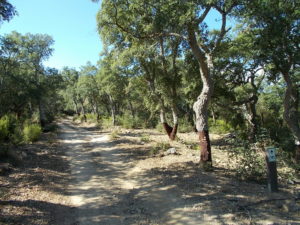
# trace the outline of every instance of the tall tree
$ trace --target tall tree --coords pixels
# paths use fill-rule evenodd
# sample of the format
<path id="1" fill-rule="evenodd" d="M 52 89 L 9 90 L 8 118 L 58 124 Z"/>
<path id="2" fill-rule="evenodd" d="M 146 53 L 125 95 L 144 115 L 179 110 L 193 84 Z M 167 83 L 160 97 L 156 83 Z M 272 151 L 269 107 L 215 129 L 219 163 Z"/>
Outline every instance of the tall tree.
<path id="1" fill-rule="evenodd" d="M 247 1 L 244 8 L 238 13 L 242 12 L 241 16 L 246 24 L 242 32 L 253 34 L 255 35 L 256 39 L 254 40 L 257 48 L 260 52 L 260 59 L 271 68 L 271 71 L 275 77 L 281 75 L 286 84 L 286 90 L 284 100 L 284 118 L 294 137 L 296 148 L 296 157 L 299 162 L 300 158 L 300 137 L 299 104 L 299 75 L 298 71 L 300 64 L 300 11 L 300 6 L 299 1 L 295 0 L 284 1 L 280 0 L 273 1 L 269 0 L 257 1 Z"/>
<path id="2" fill-rule="evenodd" d="M 144 40 L 155 39 L 165 37 L 177 37 L 185 41 L 191 48 L 194 56 L 198 62 L 203 86 L 201 92 L 193 106 L 196 116 L 196 126 L 199 136 L 201 151 L 201 162 L 205 164 L 212 161 L 208 125 L 208 107 L 213 91 L 214 58 L 216 51 L 227 32 L 226 23 L 228 16 L 236 4 L 235 1 L 188 1 L 180 2 L 173 0 L 158 1 L 152 0 L 148 1 L 142 0 L 133 0 L 129 1 L 121 0 L 115 1 L 107 0 L 102 2 L 102 7 L 98 14 L 98 19 L 99 29 L 102 34 L 103 38 L 111 44 L 120 45 L 128 45 L 133 38 Z M 221 25 L 219 30 L 210 34 L 205 20 L 211 9 L 219 13 L 221 17 Z"/>
<path id="3" fill-rule="evenodd" d="M 123 98 L 124 96 L 125 86 L 127 83 L 126 75 L 125 77 L 120 70 L 118 62 L 118 58 L 117 56 L 118 52 L 112 51 L 103 55 L 105 56 L 99 61 L 100 69 L 97 75 L 97 82 L 101 88 L 101 92 L 107 97 L 109 104 L 111 113 L 112 123 L 113 127 L 116 123 L 116 117 L 118 106 L 122 104 L 124 100 Z"/>

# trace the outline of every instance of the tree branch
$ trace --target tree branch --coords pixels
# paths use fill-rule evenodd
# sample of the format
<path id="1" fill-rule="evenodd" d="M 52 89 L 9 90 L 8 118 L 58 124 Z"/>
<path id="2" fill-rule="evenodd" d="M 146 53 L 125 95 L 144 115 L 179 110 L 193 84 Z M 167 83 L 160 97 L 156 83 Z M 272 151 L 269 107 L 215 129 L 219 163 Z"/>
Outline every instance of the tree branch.
<path id="1" fill-rule="evenodd" d="M 211 6 L 208 6 L 200 17 L 196 20 L 194 21 L 197 23 L 195 23 L 197 26 L 204 21 L 204 20 L 209 12 L 211 8 Z"/>
<path id="2" fill-rule="evenodd" d="M 184 35 L 174 32 L 163 32 L 165 31 L 159 32 L 155 32 L 145 35 L 139 35 L 126 28 L 119 23 L 118 18 L 118 10 L 116 4 L 113 4 L 115 9 L 115 13 L 114 17 L 115 23 L 107 23 L 111 25 L 116 25 L 119 29 L 125 33 L 126 33 L 137 39 L 150 39 L 159 37 L 163 37 L 170 36 L 177 37 L 183 40 L 188 40 L 188 38 Z"/>

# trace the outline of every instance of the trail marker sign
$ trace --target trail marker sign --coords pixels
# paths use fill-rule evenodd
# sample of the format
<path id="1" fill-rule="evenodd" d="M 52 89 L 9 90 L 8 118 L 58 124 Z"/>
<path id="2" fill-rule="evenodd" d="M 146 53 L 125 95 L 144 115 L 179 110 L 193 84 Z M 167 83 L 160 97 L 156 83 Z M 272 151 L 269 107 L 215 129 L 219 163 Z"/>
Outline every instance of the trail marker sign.
<path id="1" fill-rule="evenodd" d="M 270 192 L 274 192 L 278 191 L 278 182 L 277 174 L 276 155 L 276 148 L 272 146 L 266 148 L 266 158 L 268 177 L 268 189 Z"/>

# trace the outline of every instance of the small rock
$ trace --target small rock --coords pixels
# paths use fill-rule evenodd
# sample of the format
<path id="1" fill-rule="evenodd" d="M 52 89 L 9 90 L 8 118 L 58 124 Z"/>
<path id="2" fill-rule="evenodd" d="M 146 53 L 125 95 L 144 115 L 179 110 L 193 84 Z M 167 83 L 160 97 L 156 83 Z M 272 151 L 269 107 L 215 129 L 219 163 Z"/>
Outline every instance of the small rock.
<path id="1" fill-rule="evenodd" d="M 292 185 L 296 183 L 292 180 L 288 180 L 288 184 L 292 184 Z"/>
<path id="2" fill-rule="evenodd" d="M 166 152 L 166 154 L 176 154 L 176 149 L 174 148 L 169 148 Z"/>
<path id="3" fill-rule="evenodd" d="M 27 157 L 27 153 L 23 152 L 21 154 L 23 158 Z"/>

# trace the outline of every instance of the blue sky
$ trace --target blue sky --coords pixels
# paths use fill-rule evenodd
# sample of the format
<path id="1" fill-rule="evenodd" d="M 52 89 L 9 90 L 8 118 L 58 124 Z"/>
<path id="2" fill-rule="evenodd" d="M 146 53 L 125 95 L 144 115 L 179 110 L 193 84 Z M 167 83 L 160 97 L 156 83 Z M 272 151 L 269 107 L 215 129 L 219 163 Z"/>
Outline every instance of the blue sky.
<path id="1" fill-rule="evenodd" d="M 44 63 L 47 66 L 54 67 L 60 69 L 65 66 L 74 67 L 78 68 L 90 60 L 94 65 L 98 60 L 102 45 L 97 32 L 96 23 L 96 14 L 99 9 L 99 3 L 94 3 L 89 0 L 10 0 L 9 2 L 16 7 L 19 15 L 14 17 L 9 23 L 5 22 L 1 24 L 0 31 L 1 35 L 9 33 L 14 30 L 20 33 L 24 34 L 28 32 L 34 34 L 39 33 L 51 35 L 55 41 L 54 47 L 55 51 L 48 61 Z"/>
<path id="2" fill-rule="evenodd" d="M 100 7 L 100 3 L 94 3 L 90 0 L 9 0 L 10 3 L 16 7 L 19 15 L 14 17 L 10 22 L 1 24 L 0 31 L 0 35 L 7 34 L 14 30 L 22 34 L 29 33 L 35 34 L 39 33 L 44 34 L 48 34 L 52 36 L 55 42 L 53 55 L 44 63 L 46 66 L 53 67 L 60 69 L 65 66 L 78 68 L 84 65 L 89 61 L 94 65 L 98 61 L 102 46 L 96 27 L 96 15 Z M 215 11 L 211 11 L 206 20 L 209 25 L 216 28 L 220 28 L 220 16 Z"/>

